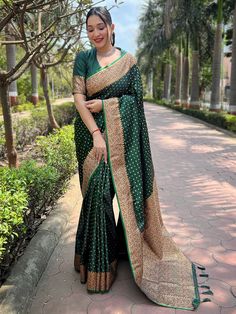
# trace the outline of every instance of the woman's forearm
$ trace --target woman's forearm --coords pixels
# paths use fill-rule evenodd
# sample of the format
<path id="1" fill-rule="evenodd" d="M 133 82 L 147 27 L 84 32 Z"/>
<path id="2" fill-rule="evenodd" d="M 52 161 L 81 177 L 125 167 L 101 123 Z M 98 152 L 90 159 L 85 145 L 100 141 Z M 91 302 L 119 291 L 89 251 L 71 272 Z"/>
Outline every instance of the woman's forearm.
<path id="1" fill-rule="evenodd" d="M 85 98 L 85 96 L 81 94 L 74 94 L 74 100 L 76 108 L 79 113 L 82 120 L 90 132 L 91 134 L 95 129 L 99 128 L 98 127 L 93 117 L 92 113 L 88 110 L 84 104 Z"/>

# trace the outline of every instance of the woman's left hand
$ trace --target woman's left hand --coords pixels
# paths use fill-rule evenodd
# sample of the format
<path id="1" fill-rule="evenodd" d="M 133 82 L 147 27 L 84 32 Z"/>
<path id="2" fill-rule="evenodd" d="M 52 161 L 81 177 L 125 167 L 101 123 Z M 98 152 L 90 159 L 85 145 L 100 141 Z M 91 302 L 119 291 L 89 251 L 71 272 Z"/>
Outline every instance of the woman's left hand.
<path id="1" fill-rule="evenodd" d="M 88 110 L 93 113 L 97 113 L 101 111 L 102 109 L 102 100 L 100 99 L 92 99 L 94 100 L 85 101 L 85 105 Z"/>

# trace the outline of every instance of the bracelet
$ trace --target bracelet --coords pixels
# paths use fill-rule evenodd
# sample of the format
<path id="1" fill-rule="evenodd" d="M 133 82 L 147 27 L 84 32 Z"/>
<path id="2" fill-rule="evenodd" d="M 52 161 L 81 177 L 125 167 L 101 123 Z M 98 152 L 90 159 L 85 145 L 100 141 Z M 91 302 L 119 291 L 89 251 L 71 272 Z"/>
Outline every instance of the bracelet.
<path id="1" fill-rule="evenodd" d="M 99 128 L 96 129 L 90 134 L 93 135 L 93 133 L 97 131 L 101 131 L 101 129 Z"/>

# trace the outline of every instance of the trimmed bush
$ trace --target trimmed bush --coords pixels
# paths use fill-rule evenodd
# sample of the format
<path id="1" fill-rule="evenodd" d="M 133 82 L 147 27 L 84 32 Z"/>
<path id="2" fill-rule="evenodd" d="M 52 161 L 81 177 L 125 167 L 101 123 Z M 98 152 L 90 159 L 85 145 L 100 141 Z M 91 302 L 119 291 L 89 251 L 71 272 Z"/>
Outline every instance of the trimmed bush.
<path id="1" fill-rule="evenodd" d="M 176 105 L 173 104 L 163 100 L 158 100 L 152 99 L 148 98 L 150 99 L 145 99 L 145 101 L 154 103 L 163 106 L 165 106 L 188 115 L 190 115 L 199 119 L 207 122 L 213 125 L 215 125 L 219 127 L 236 133 L 236 116 L 225 112 L 212 112 L 206 109 L 200 109 L 202 110 L 196 109 L 184 108 L 180 106 Z"/>
<path id="2" fill-rule="evenodd" d="M 13 128 L 15 137 L 16 149 L 22 151 L 23 151 L 26 146 L 32 144 L 35 140 L 38 135 L 44 135 L 48 134 L 51 130 L 48 121 L 48 116 L 46 108 L 36 108 L 31 111 L 31 116 L 24 118 L 19 117 L 15 120 L 13 120 Z M 55 117 L 60 127 L 65 126 L 63 125 L 71 124 L 75 116 L 76 110 L 73 102 L 69 102 L 58 105 L 53 106 Z M 0 158 L 5 159 L 6 153 L 4 130 L 3 122 L 0 122 Z"/>
<path id="3" fill-rule="evenodd" d="M 0 168 L 0 267 L 1 283 L 7 278 L 8 271 L 12 263 L 21 253 L 29 239 L 32 238 L 41 222 L 50 211 L 58 198 L 65 190 L 71 176 L 75 173 L 77 164 L 74 140 L 74 131 L 73 124 L 62 128 L 45 137 L 38 137 L 36 141 L 35 156 L 34 160 L 25 160 L 18 169 Z"/>

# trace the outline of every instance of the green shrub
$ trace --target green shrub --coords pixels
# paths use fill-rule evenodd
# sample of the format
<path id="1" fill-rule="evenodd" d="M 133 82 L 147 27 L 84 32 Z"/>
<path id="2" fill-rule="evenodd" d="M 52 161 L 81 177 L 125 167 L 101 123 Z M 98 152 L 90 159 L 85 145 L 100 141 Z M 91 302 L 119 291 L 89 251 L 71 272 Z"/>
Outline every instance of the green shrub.
<path id="1" fill-rule="evenodd" d="M 41 157 L 44 162 L 49 165 L 56 168 L 60 175 L 60 180 L 65 181 L 72 175 L 75 169 L 76 165 L 76 160 L 74 138 L 74 130 L 72 126 L 66 126 L 61 129 L 54 131 L 54 133 L 49 135 L 46 137 L 38 137 L 37 144 L 37 155 Z"/>
<path id="2" fill-rule="evenodd" d="M 30 116 L 25 118 L 19 117 L 13 120 L 13 128 L 15 137 L 15 141 L 17 150 L 23 151 L 26 145 L 29 145 L 33 143 L 38 135 L 44 135 L 48 134 L 51 130 L 48 120 L 48 116 L 46 108 L 41 106 L 33 109 Z M 71 124 L 75 116 L 76 110 L 73 102 L 69 102 L 58 105 L 53 106 L 55 117 L 60 127 L 67 124 Z M 4 158 L 6 154 L 5 139 L 3 124 L 4 123 L 0 122 L 0 158 Z"/>
<path id="3" fill-rule="evenodd" d="M 10 253 L 10 249 L 12 245 L 20 234 L 25 233 L 26 231 L 23 218 L 28 204 L 27 200 L 28 196 L 26 191 L 27 189 L 25 180 L 19 179 L 18 175 L 18 171 L 15 169 L 11 169 L 7 168 L 0 168 L 0 260 L 2 255 Z"/>
<path id="4" fill-rule="evenodd" d="M 145 101 L 155 103 L 159 105 L 166 106 L 172 109 L 176 110 L 185 114 L 190 115 L 197 118 L 219 127 L 236 133 L 236 116 L 231 114 L 227 114 L 226 112 L 212 112 L 206 109 L 198 109 L 184 108 L 178 105 L 173 104 L 162 100 L 150 99 L 146 98 Z"/>
<path id="5" fill-rule="evenodd" d="M 19 105 L 15 106 L 12 107 L 12 111 L 13 113 L 18 112 L 29 111 L 34 109 L 36 107 L 30 102 L 25 102 Z"/>
<path id="6" fill-rule="evenodd" d="M 45 137 L 38 137 L 36 141 L 35 156 L 35 160 L 25 160 L 18 169 L 0 168 L 0 221 L 1 225 L 0 232 L 0 270 L 1 280 L 3 280 L 7 270 L 14 259 L 16 259 L 19 249 L 24 246 L 27 239 L 32 237 L 42 220 L 45 215 L 65 189 L 72 174 L 75 173 L 77 163 L 76 158 L 74 139 L 74 127 L 71 125 L 62 128 Z"/>

